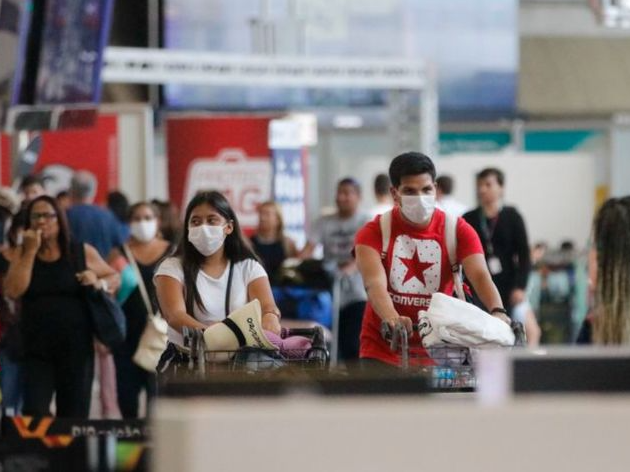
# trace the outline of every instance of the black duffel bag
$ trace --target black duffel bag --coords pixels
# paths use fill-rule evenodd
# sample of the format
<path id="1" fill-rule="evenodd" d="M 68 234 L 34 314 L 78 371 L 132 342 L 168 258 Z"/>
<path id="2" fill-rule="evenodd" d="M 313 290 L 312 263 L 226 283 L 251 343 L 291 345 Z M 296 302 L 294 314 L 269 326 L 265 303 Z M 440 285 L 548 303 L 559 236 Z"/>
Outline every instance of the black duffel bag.
<path id="1" fill-rule="evenodd" d="M 331 291 L 334 283 L 334 272 L 323 260 L 308 259 L 300 262 L 297 266 L 289 267 L 282 267 L 278 285 L 283 286 L 298 286 L 321 290 Z"/>
<path id="2" fill-rule="evenodd" d="M 82 288 L 84 292 L 84 296 L 92 325 L 95 337 L 108 348 L 116 348 L 124 342 L 126 335 L 126 318 L 122 309 L 115 299 L 105 291 L 97 289 L 92 286 L 86 286 Z M 81 245 L 75 245 L 73 249 L 77 273 L 87 270 L 84 247 Z"/>

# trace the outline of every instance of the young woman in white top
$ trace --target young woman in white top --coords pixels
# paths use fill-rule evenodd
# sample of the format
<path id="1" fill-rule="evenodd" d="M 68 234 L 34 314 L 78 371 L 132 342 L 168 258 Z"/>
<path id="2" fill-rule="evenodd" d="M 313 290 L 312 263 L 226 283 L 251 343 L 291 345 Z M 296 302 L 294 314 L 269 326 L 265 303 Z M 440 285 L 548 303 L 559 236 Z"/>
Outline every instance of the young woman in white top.
<path id="1" fill-rule="evenodd" d="M 280 313 L 274 301 L 268 277 L 242 233 L 235 213 L 224 196 L 216 191 L 198 193 L 191 201 L 186 210 L 183 236 L 175 256 L 165 260 L 156 271 L 154 281 L 161 312 L 169 326 L 169 344 L 158 366 L 158 372 L 164 372 L 171 363 L 187 362 L 186 354 L 182 352 L 183 339 L 181 332 L 184 326 L 203 329 L 224 319 L 227 314 L 256 298 L 260 301 L 263 313 L 262 322 L 264 329 L 279 334 L 281 329 L 279 321 Z M 228 285 L 231 271 L 231 281 Z"/>

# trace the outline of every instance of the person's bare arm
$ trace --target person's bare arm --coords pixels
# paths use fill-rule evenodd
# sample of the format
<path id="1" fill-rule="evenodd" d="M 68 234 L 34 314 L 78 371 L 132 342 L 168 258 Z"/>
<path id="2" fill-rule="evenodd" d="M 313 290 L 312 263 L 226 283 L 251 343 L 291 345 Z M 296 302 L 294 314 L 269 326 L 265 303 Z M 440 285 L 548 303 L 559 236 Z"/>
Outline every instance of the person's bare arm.
<path id="1" fill-rule="evenodd" d="M 302 259 L 302 260 L 311 258 L 314 252 L 316 246 L 315 244 L 311 242 L 307 242 L 302 250 L 298 252 L 296 256 L 298 259 Z"/>
<path id="2" fill-rule="evenodd" d="M 499 293 L 491 277 L 483 254 L 474 254 L 463 260 L 463 267 L 466 276 L 471 283 L 475 291 L 484 305 L 490 310 L 497 308 L 503 308 L 503 304 Z M 509 324 L 510 320 L 507 316 L 501 313 L 493 315 Z"/>
<path id="3" fill-rule="evenodd" d="M 187 313 L 183 293 L 183 285 L 177 280 L 168 276 L 158 276 L 155 278 L 156 292 L 158 301 L 162 315 L 170 327 L 180 332 L 184 326 L 200 329 L 205 329 L 207 326 L 197 320 L 192 316 Z"/>
<path id="4" fill-rule="evenodd" d="M 108 293 L 114 293 L 120 287 L 120 275 L 106 262 L 102 258 L 96 249 L 88 244 L 84 245 L 87 270 L 77 275 L 80 282 L 84 285 L 91 285 L 98 289 L 107 288 Z"/>
<path id="5" fill-rule="evenodd" d="M 292 239 L 287 237 L 286 240 L 286 248 L 287 252 L 286 257 L 288 258 L 292 258 L 297 257 L 298 252 L 295 241 Z"/>
<path id="6" fill-rule="evenodd" d="M 18 250 L 16 256 L 11 259 L 7 274 L 4 278 L 3 285 L 4 294 L 9 298 L 15 300 L 19 298 L 26 292 L 31 281 L 33 265 L 38 251 L 41 244 L 41 231 L 31 229 L 24 232 L 22 249 Z"/>
<path id="7" fill-rule="evenodd" d="M 382 320 L 387 321 L 393 328 L 399 319 L 404 323 L 408 331 L 411 332 L 412 323 L 410 318 L 399 316 L 389 295 L 387 288 L 387 276 L 379 253 L 371 247 L 364 245 L 357 245 L 355 249 L 356 259 L 356 263 L 362 276 L 370 304 L 376 313 Z"/>
<path id="8" fill-rule="evenodd" d="M 262 313 L 263 314 L 262 319 L 263 329 L 274 332 L 276 334 L 280 335 L 281 327 L 279 322 L 280 316 L 280 312 L 274 300 L 268 277 L 259 277 L 248 284 L 248 299 L 251 300 L 258 299 L 261 305 Z"/>

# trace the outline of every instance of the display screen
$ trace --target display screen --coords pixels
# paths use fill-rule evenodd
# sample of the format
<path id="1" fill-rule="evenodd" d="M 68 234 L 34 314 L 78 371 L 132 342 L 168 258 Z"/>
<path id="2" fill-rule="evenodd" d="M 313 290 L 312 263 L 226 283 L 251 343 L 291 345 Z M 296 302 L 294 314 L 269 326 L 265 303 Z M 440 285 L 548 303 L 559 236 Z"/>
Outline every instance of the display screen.
<path id="1" fill-rule="evenodd" d="M 47 0 L 37 79 L 35 104 L 44 104 L 96 103 L 100 100 L 101 86 L 101 72 L 104 49 L 106 45 L 109 32 L 112 4 L 112 0 Z"/>
<path id="2" fill-rule="evenodd" d="M 349 0 L 342 1 L 306 0 L 299 2 L 297 11 L 289 11 L 288 2 L 267 2 L 267 12 L 260 14 L 261 2 L 254 0 L 165 0 L 164 21 L 164 47 L 175 49 L 250 54 L 261 48 L 257 27 L 262 22 L 274 27 L 272 44 L 275 54 L 329 57 L 357 57 L 419 59 L 431 61 L 437 69 L 441 116 L 511 115 L 515 111 L 518 61 L 518 0 Z M 164 90 L 165 105 L 176 108 L 247 109 L 277 109 L 316 106 L 379 106 L 385 103 L 386 91 L 359 89 L 324 89 L 312 90 L 265 87 L 227 87 L 168 84 Z"/>

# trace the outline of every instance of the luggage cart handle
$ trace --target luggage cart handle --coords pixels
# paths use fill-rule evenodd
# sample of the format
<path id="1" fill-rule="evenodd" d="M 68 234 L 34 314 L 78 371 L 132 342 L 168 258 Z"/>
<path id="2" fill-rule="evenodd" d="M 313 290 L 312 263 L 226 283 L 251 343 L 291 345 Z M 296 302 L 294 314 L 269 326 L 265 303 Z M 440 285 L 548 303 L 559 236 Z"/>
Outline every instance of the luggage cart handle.
<path id="1" fill-rule="evenodd" d="M 398 320 L 394 329 L 394 331 L 386 320 L 381 322 L 381 335 L 383 339 L 390 342 L 390 348 L 395 351 L 399 346 L 399 342 L 404 340 L 405 344 L 408 342 L 408 334 L 403 324 Z M 524 347 L 527 343 L 527 339 L 523 324 L 517 321 L 511 321 L 510 326 L 515 336 L 514 347 Z M 420 329 L 420 325 L 415 322 L 412 326 L 413 332 L 418 332 Z"/>
<path id="2" fill-rule="evenodd" d="M 407 329 L 400 319 L 397 320 L 393 329 L 392 328 L 387 321 L 382 321 L 381 326 L 381 336 L 390 343 L 390 349 L 395 352 L 400 348 L 401 356 L 401 363 L 404 370 L 409 366 L 409 346 Z M 413 329 L 417 329 L 417 326 Z"/>
<path id="3" fill-rule="evenodd" d="M 382 338 L 389 342 L 392 338 L 392 334 L 393 332 L 391 327 L 387 321 L 382 321 L 381 328 L 381 334 Z M 401 329 L 407 332 L 403 323 L 397 320 L 396 329 Z M 419 324 L 415 323 L 412 326 L 412 332 L 419 332 Z"/>
<path id="4" fill-rule="evenodd" d="M 297 336 L 312 337 L 318 335 L 322 331 L 321 327 L 316 326 L 309 328 L 283 328 L 281 333 L 281 337 L 284 338 L 292 336 Z"/>
<path id="5" fill-rule="evenodd" d="M 522 347 L 526 346 L 527 342 L 526 334 L 522 323 L 517 321 L 512 321 L 510 325 L 515 337 L 514 347 Z"/>

